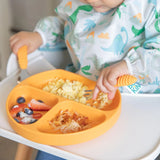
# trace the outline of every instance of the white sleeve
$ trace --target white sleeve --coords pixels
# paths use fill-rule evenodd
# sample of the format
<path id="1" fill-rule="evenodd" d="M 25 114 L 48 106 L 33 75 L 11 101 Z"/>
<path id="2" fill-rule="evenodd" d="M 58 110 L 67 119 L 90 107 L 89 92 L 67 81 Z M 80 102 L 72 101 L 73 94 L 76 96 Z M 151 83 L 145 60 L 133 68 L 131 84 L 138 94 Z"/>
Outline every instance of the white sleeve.
<path id="1" fill-rule="evenodd" d="M 135 75 L 139 80 L 142 84 L 151 83 L 154 81 L 160 80 L 160 24 L 160 9 L 158 9 L 155 7 L 150 15 L 150 16 L 144 27 L 145 37 L 145 41 L 141 45 L 134 48 L 130 50 L 125 58 L 125 60 L 129 69 L 130 73 Z"/>
<path id="2" fill-rule="evenodd" d="M 34 30 L 34 31 L 39 33 L 41 36 L 43 41 L 43 45 L 47 45 L 45 44 L 47 43 L 51 45 L 55 45 L 58 42 L 62 41 L 64 38 L 64 20 L 63 20 L 58 17 L 54 16 L 51 16 L 47 17 L 39 21 L 36 26 Z"/>

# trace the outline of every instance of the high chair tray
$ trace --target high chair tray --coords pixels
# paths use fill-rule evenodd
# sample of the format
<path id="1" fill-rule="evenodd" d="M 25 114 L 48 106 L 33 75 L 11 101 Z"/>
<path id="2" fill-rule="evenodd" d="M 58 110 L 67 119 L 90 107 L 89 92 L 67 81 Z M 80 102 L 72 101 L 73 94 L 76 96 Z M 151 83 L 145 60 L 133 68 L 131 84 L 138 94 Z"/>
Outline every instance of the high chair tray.
<path id="1" fill-rule="evenodd" d="M 95 85 L 95 82 L 88 79 L 77 74 L 66 71 L 59 69 L 43 72 L 30 77 L 26 79 L 16 86 L 10 93 L 7 99 L 6 108 L 8 119 L 11 126 L 17 133 L 26 138 L 35 142 L 50 145 L 56 145 L 60 146 L 65 145 L 69 145 L 81 143 L 95 138 L 101 135 L 107 131 L 115 124 L 119 117 L 121 109 L 121 96 L 119 91 L 117 89 L 116 95 L 112 102 L 106 105 L 106 107 L 102 110 L 77 102 L 73 100 L 69 100 L 65 98 L 52 93 L 47 92 L 41 89 L 49 82 L 56 78 L 73 81 L 77 81 L 81 82 L 85 85 L 90 89 L 93 89 Z M 17 99 L 22 96 L 25 100 L 24 104 L 28 104 L 33 99 L 40 100 L 52 108 L 48 111 L 39 111 L 40 112 L 42 116 L 40 119 L 33 123 L 29 124 L 25 124 L 19 123 L 15 120 L 11 114 L 11 108 L 18 104 Z M 89 127 L 83 130 L 74 132 L 64 133 L 57 132 L 50 124 L 55 117 L 62 111 L 66 111 L 82 115 L 88 119 L 88 125 Z M 34 110 L 35 113 L 39 112 Z"/>
<path id="2" fill-rule="evenodd" d="M 73 145 L 61 146 L 46 145 L 34 142 L 27 139 L 18 134 L 13 130 L 8 122 L 7 117 L 6 109 L 5 107 L 7 98 L 11 90 L 15 87 L 18 73 L 14 73 L 7 77 L 2 81 L 0 83 L 0 120 L 0 136 L 15 142 L 21 143 L 29 146 L 33 148 L 47 152 L 51 154 L 56 155 L 65 159 L 88 160 L 123 160 L 125 159 L 128 160 L 132 159 L 137 160 L 141 159 L 146 160 L 151 160 L 156 158 L 160 152 L 160 129 L 159 125 L 160 119 L 160 106 L 159 108 L 160 100 L 160 94 L 156 94 L 134 95 L 121 94 L 122 98 L 122 105 L 120 117 L 116 123 L 112 128 L 102 135 L 87 142 Z"/>

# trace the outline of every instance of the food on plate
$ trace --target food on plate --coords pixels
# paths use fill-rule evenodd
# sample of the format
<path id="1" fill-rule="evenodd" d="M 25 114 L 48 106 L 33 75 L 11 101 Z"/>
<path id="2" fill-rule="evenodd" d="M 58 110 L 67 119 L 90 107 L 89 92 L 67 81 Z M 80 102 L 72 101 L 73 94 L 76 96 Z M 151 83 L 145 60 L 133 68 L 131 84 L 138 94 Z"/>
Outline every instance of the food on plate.
<path id="1" fill-rule="evenodd" d="M 97 97 L 94 101 L 91 97 L 90 99 L 86 101 L 86 105 L 91 106 L 94 108 L 96 108 L 102 110 L 105 108 L 106 104 L 109 104 L 113 101 L 108 99 L 108 95 L 102 92 L 99 92 Z M 92 95 L 91 96 L 92 98 Z"/>
<path id="2" fill-rule="evenodd" d="M 81 82 L 77 81 L 64 80 L 62 79 L 56 78 L 51 81 L 50 80 L 46 86 L 44 86 L 43 90 L 66 98 L 72 100 L 83 103 L 85 104 L 86 102 L 86 97 L 84 97 L 85 91 L 85 90 L 89 88 L 88 87 L 83 85 Z"/>
<path id="3" fill-rule="evenodd" d="M 55 118 L 54 118 L 48 123 L 53 127 L 54 131 L 55 131 L 59 133 L 71 133 L 80 131 L 90 128 L 89 122 L 89 118 L 80 114 L 76 112 L 72 112 L 67 109 L 65 110 L 60 110 L 58 114 L 57 114 Z"/>
<path id="4" fill-rule="evenodd" d="M 102 109 L 107 105 L 105 104 L 110 104 L 111 102 L 111 100 L 108 100 L 108 95 L 102 92 L 99 93 L 97 98 L 96 100 L 92 100 L 92 95 L 91 95 L 89 100 L 88 97 L 85 96 L 85 90 L 87 90 L 89 89 L 88 86 L 84 85 L 82 82 L 78 81 L 65 80 L 60 78 L 56 78 L 51 81 L 48 82 L 43 88 L 43 90 L 57 95 L 60 96 L 64 97 L 70 100 L 74 100 L 74 101 L 82 103 L 95 108 Z"/>
<path id="5" fill-rule="evenodd" d="M 24 97 L 21 97 L 17 98 L 17 103 L 20 103 L 18 104 L 23 103 L 25 102 L 25 98 Z"/>
<path id="6" fill-rule="evenodd" d="M 28 108 L 25 108 L 24 110 L 24 114 L 25 113 L 29 115 L 32 115 L 33 114 L 33 110 Z"/>
<path id="7" fill-rule="evenodd" d="M 16 122 L 23 124 L 30 124 L 35 122 L 42 117 L 42 113 L 38 113 L 37 111 L 47 111 L 52 108 L 51 107 L 43 102 L 42 100 L 38 100 L 32 99 L 27 103 L 24 97 L 21 97 L 17 98 L 17 104 L 13 105 L 13 107 L 11 107 L 10 112 L 11 116 L 13 117 Z"/>
<path id="8" fill-rule="evenodd" d="M 23 111 L 26 106 L 27 108 L 27 105 L 25 104 L 17 104 L 15 105 L 11 108 L 10 113 L 12 117 L 15 117 L 17 114 L 18 113 L 21 111 Z"/>
<path id="9" fill-rule="evenodd" d="M 38 101 L 34 99 L 32 99 L 28 104 L 29 107 L 34 111 L 47 111 L 51 109 L 52 107 L 44 103 L 42 102 L 44 101 Z"/>

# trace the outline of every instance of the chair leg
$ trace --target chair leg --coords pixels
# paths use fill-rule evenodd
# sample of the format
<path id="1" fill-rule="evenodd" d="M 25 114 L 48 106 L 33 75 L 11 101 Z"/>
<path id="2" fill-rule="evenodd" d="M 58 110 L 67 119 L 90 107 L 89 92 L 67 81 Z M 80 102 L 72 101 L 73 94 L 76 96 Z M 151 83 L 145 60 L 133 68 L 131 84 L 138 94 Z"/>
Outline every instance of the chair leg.
<path id="1" fill-rule="evenodd" d="M 30 160 L 32 155 L 32 148 L 23 144 L 20 144 L 19 142 L 16 153 L 15 160 Z"/>

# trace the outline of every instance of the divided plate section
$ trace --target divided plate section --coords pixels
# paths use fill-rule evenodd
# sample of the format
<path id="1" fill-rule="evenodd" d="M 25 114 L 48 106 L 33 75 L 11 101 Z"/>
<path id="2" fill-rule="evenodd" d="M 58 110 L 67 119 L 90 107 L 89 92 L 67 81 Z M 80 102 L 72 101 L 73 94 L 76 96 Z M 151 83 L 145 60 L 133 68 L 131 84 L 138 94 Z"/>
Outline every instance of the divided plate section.
<path id="1" fill-rule="evenodd" d="M 40 119 L 37 116 L 41 115 L 42 116 L 51 108 L 55 106 L 59 101 L 59 97 L 58 97 L 54 95 L 43 91 L 29 86 L 17 86 L 19 87 L 15 87 L 10 93 L 8 97 L 6 106 L 7 108 L 7 113 L 10 119 L 13 123 L 22 125 L 23 126 L 22 124 L 26 124 L 24 123 L 20 124 L 21 122 L 20 123 L 15 120 L 20 119 L 18 115 L 17 117 L 16 114 L 21 112 L 22 111 L 21 107 L 22 107 L 24 111 L 24 108 L 28 108 L 30 110 L 29 104 L 31 104 L 31 102 L 34 98 L 35 101 L 39 101 L 39 99 L 42 103 L 42 107 L 44 103 L 48 108 L 49 105 L 49 109 L 46 110 L 42 109 L 36 110 L 38 109 L 33 110 L 33 114 L 29 115 L 30 117 L 33 116 L 35 116 L 32 118 L 36 118 Z M 20 103 L 16 101 L 21 97 L 23 97 L 25 101 L 22 103 L 21 101 Z M 11 109 L 15 106 L 20 106 L 20 109 L 18 109 L 18 107 L 14 109 Z M 22 113 L 22 117 L 23 117 L 27 114 Z M 32 102 L 36 104 L 38 102 Z M 29 113 L 25 112 L 28 114 L 31 114 Z M 38 106 L 37 104 L 36 106 Z M 31 110 L 32 112 L 32 109 Z"/>
<path id="2" fill-rule="evenodd" d="M 106 120 L 106 117 L 103 111 L 98 110 L 84 105 L 73 101 L 64 101 L 59 103 L 41 118 L 37 124 L 37 127 L 40 132 L 50 133 L 61 134 L 79 134 L 84 131 L 92 128 L 102 123 Z M 61 127 L 60 125 L 61 123 Z"/>
<path id="3" fill-rule="evenodd" d="M 96 82 L 88 79 L 80 75 L 67 71 L 59 69 L 55 69 L 55 70 L 46 71 L 46 72 L 39 73 L 28 78 L 21 82 L 21 84 L 25 84 L 28 85 L 41 89 L 50 81 L 51 81 L 55 78 L 60 78 L 65 80 L 78 81 L 82 82 L 83 84 L 88 86 L 90 90 L 91 89 L 95 89 L 94 88 L 96 84 Z"/>
<path id="4" fill-rule="evenodd" d="M 88 79 L 84 77 L 74 73 L 59 69 L 55 69 L 55 70 L 48 71 L 37 74 L 23 81 L 22 82 L 21 84 L 29 85 L 39 89 L 43 89 L 48 83 L 48 82 L 52 82 L 55 78 L 66 80 L 70 80 L 71 82 L 75 81 L 79 81 L 80 82 L 85 86 L 87 86 L 89 90 L 91 89 L 93 90 L 96 84 L 96 82 Z M 121 104 L 121 98 L 120 93 L 121 92 L 117 91 L 116 95 L 112 102 L 110 103 L 106 103 L 102 110 L 111 110 L 116 109 L 119 104 L 120 102 Z M 86 104 L 89 102 L 90 103 L 92 103 L 92 100 L 89 100 L 88 102 L 84 103 Z M 71 94 L 73 93 L 72 91 Z M 99 105 L 98 103 L 97 105 Z"/>

